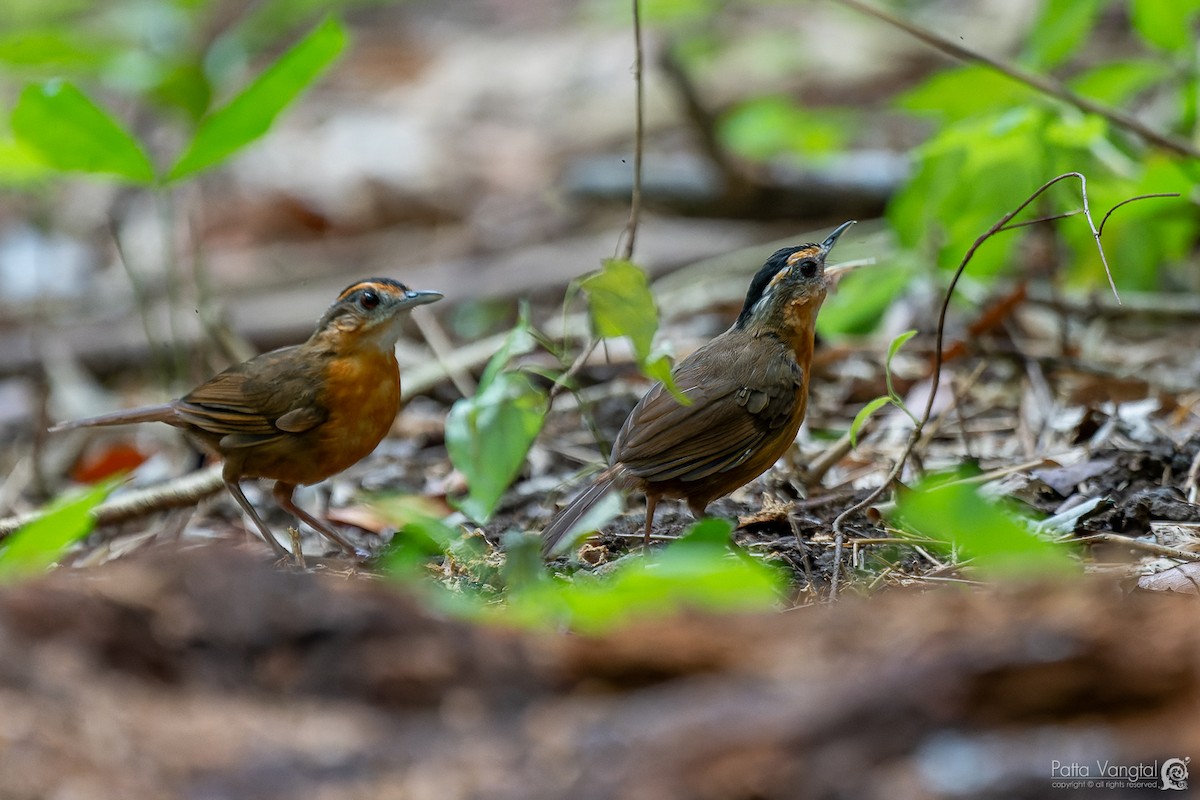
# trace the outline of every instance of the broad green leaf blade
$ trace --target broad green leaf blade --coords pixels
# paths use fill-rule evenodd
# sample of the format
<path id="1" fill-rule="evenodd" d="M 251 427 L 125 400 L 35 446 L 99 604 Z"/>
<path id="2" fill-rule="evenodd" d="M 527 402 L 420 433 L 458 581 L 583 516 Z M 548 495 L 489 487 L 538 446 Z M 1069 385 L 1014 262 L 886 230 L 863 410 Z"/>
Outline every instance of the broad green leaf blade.
<path id="1" fill-rule="evenodd" d="M 104 48 L 64 28 L 24 29 L 0 35 L 0 62 L 14 69 L 41 70 L 52 70 L 56 73 L 93 71 L 106 55 Z"/>
<path id="2" fill-rule="evenodd" d="M 1123 106 L 1155 84 L 1168 78 L 1171 71 L 1167 64 L 1150 61 L 1115 61 L 1101 64 L 1074 77 L 1068 84 L 1073 91 L 1112 106 Z"/>
<path id="3" fill-rule="evenodd" d="M 1034 66 L 1044 70 L 1057 66 L 1070 56 L 1087 38 L 1101 9 L 1107 4 L 1108 0 L 1045 0 L 1040 14 L 1030 29 L 1025 51 L 1026 58 Z"/>
<path id="4" fill-rule="evenodd" d="M 639 363 L 643 363 L 649 358 L 653 339 L 658 327 L 658 311 L 644 271 L 629 261 L 612 259 L 605 261 L 602 270 L 583 279 L 580 286 L 587 293 L 591 322 L 596 335 L 603 338 L 628 337 L 633 345 Z"/>
<path id="5" fill-rule="evenodd" d="M 190 144 L 169 173 L 168 178 L 174 180 L 193 174 L 219 162 L 266 133 L 278 115 L 324 72 L 343 50 L 348 40 L 347 32 L 335 18 L 328 18 L 282 56 L 230 102 L 203 118 Z"/>
<path id="6" fill-rule="evenodd" d="M 856 447 L 858 434 L 863 426 L 873 414 L 885 405 L 891 402 L 891 398 L 885 395 L 875 398 L 864 406 L 856 415 L 849 430 L 849 435 L 852 447 Z"/>
<path id="7" fill-rule="evenodd" d="M 631 262 L 617 259 L 605 260 L 602 270 L 586 277 L 580 283 L 580 287 L 587 293 L 590 318 L 595 335 L 602 338 L 627 337 L 632 343 L 639 368 L 647 377 L 662 382 L 678 401 L 685 404 L 690 402 L 679 391 L 672 378 L 669 360 L 663 355 L 652 352 L 653 340 L 658 327 L 659 313 L 644 271 Z"/>
<path id="8" fill-rule="evenodd" d="M 972 559 L 975 567 L 987 575 L 1024 578 L 1036 575 L 1078 573 L 1078 565 L 1072 559 L 1066 546 L 1053 543 L 1032 532 L 1032 521 L 1023 519 L 982 498 L 971 485 L 961 482 L 946 482 L 946 475 L 925 480 L 911 491 L 900 495 L 898 503 L 899 518 L 907 529 L 958 547 L 963 557 Z"/>
<path id="9" fill-rule="evenodd" d="M 848 120 L 840 119 L 836 111 L 823 108 L 821 114 L 800 107 L 791 98 L 780 96 L 766 96 L 752 99 L 727 112 L 719 122 L 718 133 L 722 141 L 740 155 L 757 160 L 766 160 L 781 155 L 822 155 L 834 152 L 844 147 L 851 127 Z"/>
<path id="10" fill-rule="evenodd" d="M 912 89 L 899 96 L 896 101 L 898 106 L 909 111 L 937 115 L 951 121 L 959 120 L 1008 108 L 1038 99 L 1033 90 L 1011 78 L 983 66 L 969 65 L 939 72 Z"/>
<path id="11" fill-rule="evenodd" d="M 472 397 L 461 399 L 454 404 L 446 420 L 446 444 L 452 463 L 468 480 L 469 494 L 454 504 L 474 521 L 484 522 L 489 519 L 501 497 L 523 465 L 528 450 L 541 428 L 547 408 L 546 394 L 532 384 L 524 374 L 503 371 Z"/>
<path id="12" fill-rule="evenodd" d="M 0 186 L 20 187 L 32 185 L 56 175 L 55 170 L 46 164 L 36 153 L 16 139 L 8 139 L 0 138 Z"/>
<path id="13" fill-rule="evenodd" d="M 96 524 L 91 512 L 105 499 L 115 486 L 115 482 L 107 482 L 98 485 L 81 494 L 56 503 L 41 517 L 17 530 L 0 547 L 0 580 L 38 573 L 55 563 L 70 546 L 85 537 Z"/>
<path id="14" fill-rule="evenodd" d="M 155 180 L 154 169 L 147 155 L 134 138 L 117 120 L 97 105 L 75 86 L 67 82 L 50 81 L 42 84 L 29 85 L 23 90 L 11 116 L 11 126 L 16 137 L 50 166 L 63 171 L 117 176 L 134 183 L 149 184 Z"/>
<path id="15" fill-rule="evenodd" d="M 1200 9 L 1200 3 L 1195 0 L 1132 0 L 1130 11 L 1131 21 L 1135 30 L 1149 44 L 1167 51 L 1178 52 L 1194 44 L 1194 37 L 1192 23 Z"/>

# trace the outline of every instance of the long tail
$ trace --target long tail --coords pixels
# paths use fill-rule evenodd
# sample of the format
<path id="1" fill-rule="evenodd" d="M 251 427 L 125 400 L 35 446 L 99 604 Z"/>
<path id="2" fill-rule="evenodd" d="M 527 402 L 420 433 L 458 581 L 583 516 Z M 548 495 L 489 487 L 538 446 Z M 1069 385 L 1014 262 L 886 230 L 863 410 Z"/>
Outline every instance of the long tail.
<path id="1" fill-rule="evenodd" d="M 93 417 L 59 423 L 48 429 L 51 433 L 84 427 L 111 426 L 157 421 L 172 424 L 178 423 L 173 404 L 168 403 L 160 405 L 143 407 L 113 412 Z"/>
<path id="2" fill-rule="evenodd" d="M 562 543 L 563 540 L 589 511 L 612 490 L 623 473 L 615 468 L 609 468 L 599 475 L 592 484 L 578 495 L 562 510 L 556 515 L 542 533 L 542 552 L 544 557 L 551 557 Z"/>

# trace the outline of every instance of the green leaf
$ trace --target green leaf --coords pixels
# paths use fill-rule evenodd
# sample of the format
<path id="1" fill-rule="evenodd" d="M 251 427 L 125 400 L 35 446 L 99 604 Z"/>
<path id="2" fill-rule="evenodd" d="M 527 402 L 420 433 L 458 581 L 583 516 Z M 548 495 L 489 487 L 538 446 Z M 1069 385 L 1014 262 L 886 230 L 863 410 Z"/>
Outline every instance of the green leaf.
<path id="1" fill-rule="evenodd" d="M 886 216 L 903 243 L 924 258 L 936 253 L 939 268 L 954 269 L 976 238 L 1023 200 L 1052 174 L 1046 162 L 1052 156 L 1067 155 L 1063 150 L 1048 152 L 1044 140 L 1049 112 L 1039 108 L 1024 106 L 1006 112 L 989 114 L 948 124 L 917 150 L 916 173 L 890 201 Z M 996 274 L 1006 266 L 1021 238 L 1019 232 L 994 237 L 976 252 L 969 269 L 970 277 L 979 278 Z M 978 191 L 979 186 L 988 186 L 988 192 Z"/>
<path id="2" fill-rule="evenodd" d="M 642 363 L 641 370 L 644 375 L 652 380 L 662 383 L 667 390 L 680 405 L 690 406 L 693 400 L 680 390 L 673 376 L 673 366 L 671 360 L 665 355 L 658 355 Z"/>
<path id="3" fill-rule="evenodd" d="M 150 91 L 150 95 L 158 105 L 183 111 L 191 122 L 197 122 L 209 108 L 212 88 L 201 64 L 194 61 L 183 61 L 164 72 Z"/>
<path id="4" fill-rule="evenodd" d="M 857 438 L 860 431 L 870 417 L 877 411 L 884 406 L 892 402 L 892 397 L 885 395 L 876 398 L 867 403 L 856 415 L 849 429 L 849 435 L 852 447 L 857 447 Z"/>
<path id="5" fill-rule="evenodd" d="M 899 350 L 903 345 L 917 334 L 917 330 L 909 330 L 898 335 L 893 339 L 889 346 L 885 366 L 886 370 L 890 372 L 892 361 Z"/>
<path id="6" fill-rule="evenodd" d="M 154 182 L 154 170 L 150 160 L 131 134 L 124 129 L 118 121 L 98 106 L 73 84 L 60 81 L 51 81 L 41 84 L 29 85 L 23 90 L 11 117 L 11 126 L 16 137 L 49 165 L 61 171 L 111 175 L 136 183 L 147 184 Z"/>
<path id="7" fill-rule="evenodd" d="M 0 36 L 0 62 L 14 68 L 39 69 L 53 69 L 60 72 L 71 71 L 86 71 L 95 68 L 101 60 L 102 53 L 63 30 L 53 29 L 22 30 Z"/>
<path id="8" fill-rule="evenodd" d="M 337 19 L 330 18 L 320 24 L 303 39 L 290 49 L 231 101 L 203 118 L 192 141 L 168 174 L 169 180 L 176 180 L 214 165 L 266 133 L 277 116 L 324 72 L 343 50 L 349 37 Z"/>
<path id="9" fill-rule="evenodd" d="M 523 373 L 499 372 L 472 397 L 459 399 L 453 406 L 446 420 L 446 444 L 452 463 L 467 478 L 468 496 L 453 503 L 473 521 L 487 522 L 504 492 L 521 469 L 529 448 L 540 431 L 547 409 L 547 399 L 544 392 L 532 384 Z"/>
<path id="10" fill-rule="evenodd" d="M 1140 93 L 1170 76 L 1170 68 L 1161 62 L 1145 61 L 1121 61 L 1102 64 L 1075 77 L 1069 83 L 1070 88 L 1079 94 L 1112 106 L 1123 106 Z"/>
<path id="11" fill-rule="evenodd" d="M 956 475 L 927 478 L 911 491 L 901 494 L 898 500 L 898 515 L 906 529 L 958 548 L 962 557 L 972 559 L 974 567 L 986 575 L 1023 578 L 1044 574 L 1067 574 L 1079 571 L 1066 546 L 1050 542 L 1034 533 L 1031 521 L 982 498 L 971 485 L 961 482 L 946 482 L 962 476 Z"/>
<path id="12" fill-rule="evenodd" d="M 709 19 L 718 9 L 718 4 L 713 0 L 646 0 L 642 6 L 641 11 L 645 24 L 679 24 L 692 20 Z"/>
<path id="13" fill-rule="evenodd" d="M 542 581 L 510 593 L 509 605 L 501 618 L 537 626 L 567 626 L 586 633 L 599 633 L 639 618 L 668 616 L 690 608 L 727 612 L 765 610 L 776 606 L 786 583 L 780 571 L 754 558 L 734 552 L 730 546 L 731 522 L 711 517 L 694 524 L 682 539 L 646 556 L 631 557 L 606 576 L 577 573 L 571 582 Z"/>
<path id="14" fill-rule="evenodd" d="M 451 542 L 459 536 L 460 532 L 439 520 L 437 505 L 428 498 L 422 496 L 399 494 L 372 495 L 368 500 L 370 506 L 397 528 L 396 533 L 380 560 L 380 565 L 390 574 L 407 577 L 419 574 L 424 564 L 433 557 L 440 556 L 450 548 Z"/>
<path id="15" fill-rule="evenodd" d="M 644 271 L 631 262 L 618 259 L 609 259 L 604 262 L 602 270 L 581 280 L 581 288 L 587 293 L 590 317 L 595 334 L 601 338 L 629 337 L 639 363 L 645 362 L 650 356 L 653 339 L 658 327 L 658 311 Z"/>
<path id="16" fill-rule="evenodd" d="M 1101 9 L 1106 5 L 1108 0 L 1045 0 L 1040 14 L 1030 29 L 1025 51 L 1026 60 L 1039 69 L 1048 69 L 1058 65 L 1078 49 L 1088 36 Z"/>
<path id="17" fill-rule="evenodd" d="M 58 560 L 70 546 L 83 538 L 93 529 L 95 522 L 92 512 L 115 488 L 116 482 L 104 482 L 76 496 L 64 499 L 51 506 L 43 516 L 20 528 L 7 538 L 0 550 L 0 580 L 7 580 L 44 571 Z"/>
<path id="18" fill-rule="evenodd" d="M 815 155 L 831 153 L 843 147 L 848 136 L 848 126 L 832 110 L 824 109 L 817 113 L 802 108 L 789 98 L 781 96 L 767 96 L 753 99 L 741 104 L 723 116 L 718 123 L 718 136 L 735 152 L 751 159 L 766 160 L 782 154 L 802 154 Z"/>
<path id="19" fill-rule="evenodd" d="M 1193 22 L 1200 8 L 1199 0 L 1132 0 L 1130 11 L 1133 27 L 1146 42 L 1161 49 L 1173 52 L 1180 52 L 1193 45 L 1195 37 L 1193 26 Z"/>
<path id="20" fill-rule="evenodd" d="M 15 139 L 0 139 L 0 186 L 25 187 L 44 180 L 56 174 L 37 154 Z"/>
<path id="21" fill-rule="evenodd" d="M 981 66 L 969 65 L 937 73 L 913 89 L 899 96 L 896 101 L 899 107 L 910 111 L 938 115 L 950 121 L 958 120 L 1004 109 L 1035 100 L 1037 96 L 1032 89 L 996 71 Z"/>
<path id="22" fill-rule="evenodd" d="M 580 288 L 587 293 L 589 313 L 594 334 L 599 338 L 628 337 L 633 347 L 639 368 L 645 376 L 663 383 L 679 402 L 685 405 L 691 403 L 678 389 L 672 377 L 669 358 L 652 351 L 653 340 L 658 328 L 659 312 L 644 271 L 631 262 L 618 259 L 609 259 L 604 262 L 602 270 L 580 280 Z"/>

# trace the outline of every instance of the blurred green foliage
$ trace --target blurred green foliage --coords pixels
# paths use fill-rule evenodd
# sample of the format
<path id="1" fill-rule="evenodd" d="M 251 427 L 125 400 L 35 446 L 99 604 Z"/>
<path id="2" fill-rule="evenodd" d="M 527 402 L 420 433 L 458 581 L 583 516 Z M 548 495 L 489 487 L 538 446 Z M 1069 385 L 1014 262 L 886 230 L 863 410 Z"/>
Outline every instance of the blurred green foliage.
<path id="1" fill-rule="evenodd" d="M 453 613 L 466 617 L 537 628 L 564 628 L 595 634 L 640 618 L 668 616 L 686 608 L 731 612 L 763 610 L 776 607 L 785 595 L 786 577 L 780 569 L 746 554 L 730 545 L 731 522 L 709 518 L 693 524 L 678 540 L 645 556 L 631 555 L 613 564 L 603 574 L 580 570 L 568 576 L 548 574 L 543 566 L 538 538 L 514 531 L 503 536 L 503 559 L 477 535 L 463 533 L 429 516 L 413 513 L 408 500 L 378 499 L 374 505 L 401 526 L 382 565 L 392 577 L 421 592 L 429 601 Z"/>
<path id="2" fill-rule="evenodd" d="M 109 3 L 57 2 L 11 2 L 0 13 L 0 99 L 12 112 L 0 117 L 0 184 L 21 189 L 64 173 L 79 173 L 146 185 L 186 177 L 221 162 L 265 133 L 278 114 L 316 81 L 345 47 L 347 33 L 335 19 L 317 20 L 335 10 L 376 0 L 273 0 L 244 7 L 219 0 L 115 0 Z M 273 61 L 270 56 L 302 26 L 312 29 Z M 178 142 L 174 155 L 149 142 Z"/>
<path id="3" fill-rule="evenodd" d="M 547 576 L 540 564 L 540 549 L 535 541 L 527 548 L 525 563 L 536 569 L 526 570 L 521 581 L 511 582 L 501 619 L 535 627 L 566 627 L 586 633 L 598 633 L 639 618 L 669 616 L 685 609 L 731 612 L 765 610 L 778 605 L 783 598 L 787 580 L 781 570 L 730 546 L 731 522 L 710 518 L 694 523 L 679 540 L 641 557 L 630 558 L 602 576 L 579 571 L 569 579 Z"/>
<path id="4" fill-rule="evenodd" d="M 1103 242 L 1119 288 L 1153 290 L 1187 283 L 1179 269 L 1200 234 L 1194 187 L 1200 172 L 1192 160 L 1156 151 L 1104 119 L 1044 95 L 993 70 L 976 65 L 947 68 L 900 96 L 895 103 L 900 110 L 932 120 L 938 127 L 914 155 L 914 174 L 889 206 L 888 218 L 903 247 L 953 270 L 974 240 L 1053 175 L 1076 170 L 1087 175 L 1091 210 L 1098 223 L 1105 212 L 1125 199 L 1146 193 L 1180 192 L 1182 199 L 1143 201 L 1123 207 L 1105 228 Z M 1062 72 L 1073 91 L 1114 107 L 1154 102 L 1154 124 L 1192 141 L 1196 132 L 1195 99 L 1199 88 L 1196 50 L 1189 31 L 1200 4 L 1097 0 L 1045 0 L 1032 24 L 1019 62 L 1033 70 Z M 1092 285 L 1105 279 L 1091 233 L 1083 221 L 1067 219 L 1056 223 L 1071 281 Z M 1089 47 L 1104 10 L 1129 12 L 1142 45 L 1139 57 L 1109 60 L 1099 46 Z M 970 270 L 975 277 L 1014 271 L 1019 244 L 1027 232 L 998 235 L 977 253 Z M 1045 215 L 1079 210 L 1082 200 L 1074 185 L 1053 188 L 1037 213 Z"/>
<path id="5" fill-rule="evenodd" d="M 0 544 L 0 581 L 35 575 L 50 567 L 61 558 L 68 548 L 88 535 L 96 522 L 91 512 L 115 489 L 116 481 L 107 481 L 76 495 L 60 499 L 47 508 L 40 517 L 15 531 Z"/>
<path id="6" fill-rule="evenodd" d="M 1143 290 L 1200 289 L 1194 275 L 1183 269 L 1200 234 L 1196 187 L 1200 167 L 1192 159 L 1158 151 L 1101 116 L 1086 113 L 992 69 L 975 64 L 946 67 L 899 93 L 890 103 L 897 113 L 925 122 L 929 135 L 911 154 L 912 173 L 891 202 L 886 215 L 900 245 L 903 278 L 918 264 L 954 269 L 974 240 L 1050 178 L 1065 172 L 1083 172 L 1088 180 L 1090 206 L 1097 223 L 1109 208 L 1138 194 L 1180 192 L 1181 199 L 1145 201 L 1123 206 L 1104 229 L 1104 242 L 1118 288 Z M 1152 126 L 1194 143 L 1200 136 L 1200 52 L 1194 44 L 1200 0 L 1043 0 L 1030 18 L 1016 53 L 986 53 L 1064 81 L 1072 91 L 1139 117 Z M 854 146 L 861 137 L 863 111 L 850 106 L 809 106 L 774 89 L 758 95 L 752 89 L 721 113 L 716 133 L 727 150 L 754 161 L 812 162 Z M 713 63 L 745 69 L 747 87 L 754 87 L 753 72 L 773 64 L 777 74 L 803 70 L 803 56 L 793 44 L 791 61 L 773 55 L 779 31 L 759 29 L 738 11 L 744 6 L 693 0 L 646 0 L 643 7 L 647 23 L 668 36 L 675 53 L 700 76 Z M 847 281 L 821 317 L 824 335 L 854 334 L 868 331 L 897 290 L 868 279 Z M 1066 280 L 1079 285 L 1097 285 L 1106 279 L 1091 234 L 1083 219 L 1064 219 L 1053 223 Z M 970 276 L 982 280 L 1019 271 L 1022 243 L 1032 232 L 1028 228 L 994 236 L 972 261 Z M 1077 185 L 1056 186 L 1023 219 L 1078 211 L 1082 204 Z M 845 324 L 828 322 L 850 308 L 873 308 Z M 909 2 L 900 13 L 912 19 L 921 2 Z M 871 118 L 886 127 L 890 119 L 875 112 Z M 754 60 L 742 55 L 746 50 L 760 53 Z M 862 16 L 862 25 L 879 24 Z"/>
<path id="7" fill-rule="evenodd" d="M 1067 544 L 1054 543 L 1034 532 L 1034 521 L 1021 515 L 1015 510 L 984 499 L 960 472 L 929 476 L 912 489 L 899 494 L 897 515 L 903 528 L 921 537 L 942 543 L 941 553 L 957 555 L 957 561 L 970 561 L 969 569 L 987 577 L 1028 578 L 1049 574 L 1062 575 L 1080 573 L 1080 567 Z"/>

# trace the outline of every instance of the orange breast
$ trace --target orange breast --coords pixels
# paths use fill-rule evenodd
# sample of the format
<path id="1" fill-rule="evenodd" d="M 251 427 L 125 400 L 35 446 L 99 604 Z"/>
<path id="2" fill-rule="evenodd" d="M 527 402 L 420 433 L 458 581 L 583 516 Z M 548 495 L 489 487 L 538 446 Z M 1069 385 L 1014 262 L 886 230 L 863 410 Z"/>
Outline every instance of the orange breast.
<path id="1" fill-rule="evenodd" d="M 372 350 L 336 359 L 327 368 L 321 402 L 330 414 L 322 424 L 302 434 L 289 436 L 247 454 L 243 466 L 246 476 L 263 477 L 301 485 L 313 484 L 344 470 L 371 453 L 387 434 L 399 410 L 400 390 L 398 365 L 392 352 Z"/>

